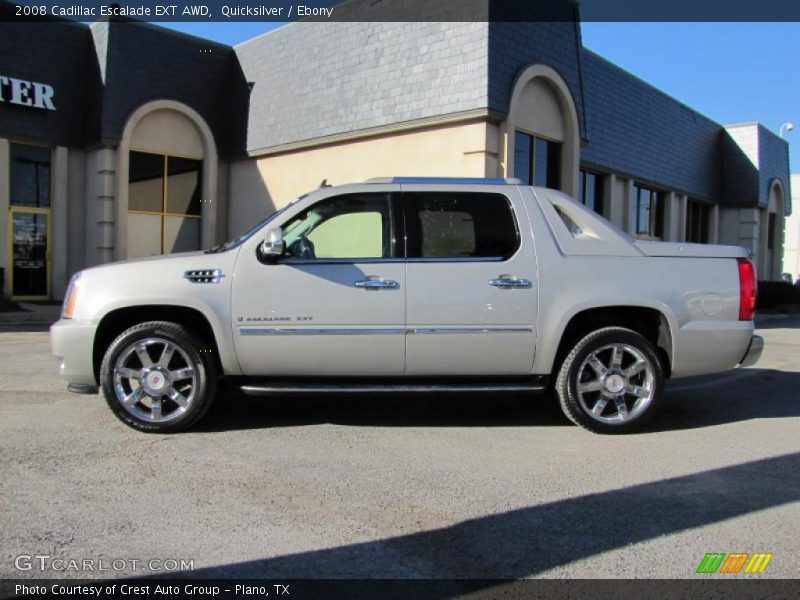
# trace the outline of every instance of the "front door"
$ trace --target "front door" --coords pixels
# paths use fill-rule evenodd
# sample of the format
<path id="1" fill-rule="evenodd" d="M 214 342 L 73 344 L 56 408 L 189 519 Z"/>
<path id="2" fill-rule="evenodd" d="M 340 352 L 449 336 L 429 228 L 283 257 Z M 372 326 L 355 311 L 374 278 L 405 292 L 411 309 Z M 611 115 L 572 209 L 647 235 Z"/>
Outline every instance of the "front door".
<path id="1" fill-rule="evenodd" d="M 49 276 L 48 269 L 49 247 L 49 209 L 25 209 L 12 207 L 10 211 L 9 232 L 9 285 L 12 297 L 20 299 L 48 298 L 49 294 Z"/>
<path id="2" fill-rule="evenodd" d="M 380 191 L 340 195 L 318 200 L 307 209 L 277 225 L 282 227 L 286 248 L 286 256 L 271 263 L 257 257 L 256 252 L 243 248 L 237 261 L 232 303 L 232 317 L 237 355 L 244 374 L 278 376 L 306 375 L 319 376 L 359 376 L 402 375 L 404 368 L 405 266 L 398 254 L 401 245 L 397 243 L 398 217 L 391 188 L 382 185 Z"/>
<path id="3" fill-rule="evenodd" d="M 413 186 L 402 186 L 408 240 L 407 289 L 407 335 L 406 374 L 411 375 L 526 375 L 531 374 L 535 348 L 538 305 L 535 252 L 531 246 L 530 235 L 520 236 L 519 230 L 530 229 L 517 189 L 509 187 L 510 193 L 413 191 Z"/>

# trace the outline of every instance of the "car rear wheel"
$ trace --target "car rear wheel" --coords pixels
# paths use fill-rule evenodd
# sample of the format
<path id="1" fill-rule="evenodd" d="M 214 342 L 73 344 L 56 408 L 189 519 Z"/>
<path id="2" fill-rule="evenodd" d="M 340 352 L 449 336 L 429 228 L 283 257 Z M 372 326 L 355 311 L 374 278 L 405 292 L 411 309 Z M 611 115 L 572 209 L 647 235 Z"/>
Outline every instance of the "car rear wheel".
<path id="1" fill-rule="evenodd" d="M 562 363 L 556 381 L 556 389 L 562 409 L 567 417 L 575 423 L 593 432 L 610 434 L 631 432 L 640 427 L 653 413 L 659 401 L 664 385 L 664 376 L 660 358 L 652 344 L 640 334 L 628 329 L 617 327 L 608 327 L 594 331 L 578 341 Z"/>
<path id="2" fill-rule="evenodd" d="M 203 417 L 210 407 L 216 394 L 217 384 L 216 367 L 209 346 L 184 326 L 175 323 L 154 321 L 133 326 L 118 336 L 105 353 L 101 367 L 101 383 L 105 398 L 115 415 L 127 425 L 141 431 L 159 433 L 175 432 L 186 429 Z"/>

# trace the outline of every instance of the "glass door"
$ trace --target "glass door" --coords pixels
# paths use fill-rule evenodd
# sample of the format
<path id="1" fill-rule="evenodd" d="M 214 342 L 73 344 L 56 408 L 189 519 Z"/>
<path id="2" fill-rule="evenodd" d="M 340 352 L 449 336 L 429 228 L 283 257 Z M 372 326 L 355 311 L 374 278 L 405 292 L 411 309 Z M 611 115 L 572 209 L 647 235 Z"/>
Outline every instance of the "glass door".
<path id="1" fill-rule="evenodd" d="M 46 147 L 15 143 L 10 143 L 10 205 L 7 234 L 7 257 L 6 274 L 7 284 L 13 298 L 20 299 L 43 299 L 49 297 L 50 289 L 49 265 L 51 188 L 51 149 Z"/>
<path id="2" fill-rule="evenodd" d="M 32 299 L 49 297 L 49 238 L 50 217 L 48 209 L 22 208 L 12 207 L 10 211 L 9 227 L 10 231 L 8 236 L 10 248 L 8 254 L 11 263 L 9 271 L 10 278 L 9 285 L 14 299 Z"/>

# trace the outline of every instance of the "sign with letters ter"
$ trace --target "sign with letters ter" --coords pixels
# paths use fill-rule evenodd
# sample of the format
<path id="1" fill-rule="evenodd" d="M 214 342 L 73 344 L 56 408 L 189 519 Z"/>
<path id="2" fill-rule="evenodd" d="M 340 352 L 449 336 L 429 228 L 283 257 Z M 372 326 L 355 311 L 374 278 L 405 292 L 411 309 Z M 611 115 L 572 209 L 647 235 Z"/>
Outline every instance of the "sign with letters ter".
<path id="1" fill-rule="evenodd" d="M 47 84 L 19 79 L 0 74 L 0 103 L 8 103 L 35 108 L 55 111 L 56 108 L 53 101 L 54 93 L 54 88 Z"/>

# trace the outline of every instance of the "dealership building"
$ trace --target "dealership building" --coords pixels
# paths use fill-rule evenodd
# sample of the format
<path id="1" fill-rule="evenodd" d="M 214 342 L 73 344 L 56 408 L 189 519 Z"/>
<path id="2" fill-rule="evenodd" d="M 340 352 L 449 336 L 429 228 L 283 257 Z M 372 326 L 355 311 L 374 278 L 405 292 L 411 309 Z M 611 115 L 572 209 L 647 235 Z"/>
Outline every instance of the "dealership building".
<path id="1" fill-rule="evenodd" d="M 207 248 L 242 233 L 270 212 L 310 189 L 386 176 L 510 177 L 568 192 L 639 239 L 744 245 L 752 251 L 762 280 L 780 277 L 784 219 L 791 209 L 787 143 L 757 123 L 720 125 L 583 47 L 575 2 L 552 0 L 547 5 L 551 18 L 535 22 L 301 22 L 288 25 L 232 47 L 126 19 L 101 20 L 89 26 L 77 23 L 0 23 L 0 229 L 8 242 L 0 245 L 0 267 L 5 269 L 4 293 L 19 298 L 61 298 L 71 274 L 90 265 L 165 253 Z"/>

